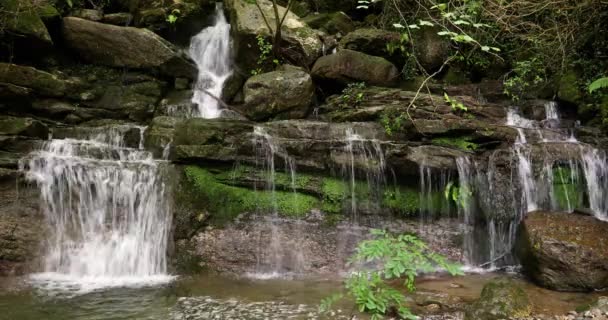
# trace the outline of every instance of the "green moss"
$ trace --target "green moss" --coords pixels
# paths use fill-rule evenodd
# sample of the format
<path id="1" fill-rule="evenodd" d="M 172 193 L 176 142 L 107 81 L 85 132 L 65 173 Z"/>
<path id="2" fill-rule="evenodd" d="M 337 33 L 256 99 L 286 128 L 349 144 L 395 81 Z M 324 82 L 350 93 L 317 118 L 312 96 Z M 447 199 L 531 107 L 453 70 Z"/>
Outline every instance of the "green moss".
<path id="1" fill-rule="evenodd" d="M 196 191 L 208 200 L 207 205 L 209 211 L 212 212 L 212 220 L 222 222 L 231 220 L 243 212 L 252 212 L 269 213 L 275 211 L 284 216 L 295 217 L 300 217 L 305 215 L 318 206 L 318 200 L 314 197 L 292 192 L 286 192 L 278 191 L 274 192 L 266 191 L 257 191 L 249 189 L 226 185 L 219 182 L 213 174 L 207 170 L 194 166 L 189 166 L 185 168 L 186 176 L 196 189 Z"/>
<path id="2" fill-rule="evenodd" d="M 420 195 L 418 191 L 413 189 L 404 189 L 394 189 L 385 191 L 382 203 L 384 208 L 386 208 L 405 216 L 410 216 L 414 215 L 418 213 L 420 208 Z"/>
<path id="3" fill-rule="evenodd" d="M 327 213 L 340 213 L 342 210 L 342 205 L 347 197 L 349 186 L 341 180 L 333 178 L 325 178 L 322 183 L 322 210 Z"/>
<path id="4" fill-rule="evenodd" d="M 581 187 L 580 183 L 575 179 L 573 177 L 571 170 L 565 167 L 557 167 L 553 169 L 553 195 L 559 208 L 564 210 L 569 209 L 574 209 L 582 206 L 583 197 L 580 191 Z"/>
<path id="5" fill-rule="evenodd" d="M 479 145 L 473 142 L 471 142 L 472 138 L 467 136 L 463 137 L 444 137 L 431 139 L 433 144 L 443 146 L 456 148 L 467 151 L 474 151 L 478 149 Z"/>

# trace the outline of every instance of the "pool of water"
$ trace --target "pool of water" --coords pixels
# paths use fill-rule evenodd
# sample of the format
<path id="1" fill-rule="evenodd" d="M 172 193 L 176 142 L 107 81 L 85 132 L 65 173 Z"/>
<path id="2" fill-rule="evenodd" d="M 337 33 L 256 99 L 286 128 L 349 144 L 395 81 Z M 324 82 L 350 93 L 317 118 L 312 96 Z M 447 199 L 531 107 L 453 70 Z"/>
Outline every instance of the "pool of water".
<path id="1" fill-rule="evenodd" d="M 81 293 L 49 286 L 32 285 L 32 278 L 0 278 L 0 320 L 64 320 L 68 319 L 85 320 L 169 320 L 196 319 L 228 319 L 216 316 L 230 312 L 238 316 L 230 319 L 286 319 L 288 313 L 294 319 L 324 319 L 313 314 L 322 298 L 341 291 L 341 279 L 314 279 L 298 280 L 276 279 L 259 280 L 251 279 L 238 279 L 209 274 L 192 277 L 181 277 L 168 284 L 134 288 L 110 288 Z M 443 312 L 461 308 L 478 298 L 485 283 L 500 275 L 494 274 L 473 274 L 462 277 L 428 276 L 418 280 L 418 290 L 411 303 L 417 313 L 431 312 L 425 307 L 431 304 L 440 304 Z M 533 302 L 536 313 L 551 314 L 563 314 L 581 305 L 587 304 L 596 298 L 595 294 L 560 293 L 541 289 L 522 280 L 517 280 L 522 282 Z M 335 306 L 346 316 L 352 309 L 352 304 L 347 301 Z M 336 316 L 327 319 L 340 319 Z M 366 318 L 359 315 L 358 319 Z"/>

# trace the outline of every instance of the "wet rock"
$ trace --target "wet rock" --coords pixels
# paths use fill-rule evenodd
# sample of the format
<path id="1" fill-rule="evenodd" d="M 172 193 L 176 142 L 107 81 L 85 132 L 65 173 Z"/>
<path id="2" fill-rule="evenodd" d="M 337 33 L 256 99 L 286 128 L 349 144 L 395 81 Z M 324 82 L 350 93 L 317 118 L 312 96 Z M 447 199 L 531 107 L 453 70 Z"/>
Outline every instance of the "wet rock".
<path id="1" fill-rule="evenodd" d="M 38 193 L 34 189 L 21 185 L 18 192 L 15 183 L 17 174 L 14 170 L 9 176 L 10 178 L 0 182 L 0 275 L 5 276 L 10 276 L 19 275 L 36 270 L 40 242 L 44 237 L 43 218 L 40 214 L 38 206 Z M 1 172 L 7 172 L 4 168 Z"/>
<path id="2" fill-rule="evenodd" d="M 529 316 L 532 311 L 532 306 L 526 293 L 517 283 L 512 280 L 506 279 L 501 279 L 492 281 L 484 286 L 479 300 L 469 307 L 465 314 L 465 320 L 493 320 L 517 318 L 521 318 Z"/>
<path id="3" fill-rule="evenodd" d="M 521 262 L 525 274 L 538 284 L 549 289 L 567 291 L 587 291 L 603 289 L 608 287 L 608 262 L 605 258 L 608 254 L 608 222 L 600 221 L 593 217 L 557 212 L 534 212 L 528 214 L 521 224 L 517 236 L 516 252 Z"/>
<path id="4" fill-rule="evenodd" d="M 340 48 L 362 52 L 370 55 L 382 57 L 398 65 L 403 65 L 403 56 L 400 51 L 396 50 L 395 52 L 391 53 L 387 51 L 387 44 L 393 44 L 398 45 L 401 37 L 399 33 L 373 28 L 361 28 L 349 33 L 340 40 Z"/>
<path id="5" fill-rule="evenodd" d="M 399 73 L 396 67 L 391 63 L 383 58 L 369 55 L 360 52 L 349 50 L 341 50 L 336 53 L 319 58 L 312 68 L 312 76 L 316 79 L 324 81 L 332 81 L 343 85 L 354 82 L 361 81 L 370 85 L 385 86 L 390 86 L 395 84 L 399 77 Z"/>
<path id="6" fill-rule="evenodd" d="M 180 52 L 167 41 L 149 30 L 130 27 L 120 27 L 71 17 L 63 18 L 63 34 L 67 46 L 74 50 L 84 59 L 90 62 L 115 67 L 126 67 L 138 69 L 156 69 L 166 75 L 177 77 L 195 78 L 197 71 L 196 67 L 184 54 Z"/>
<path id="7" fill-rule="evenodd" d="M 6 116 L 0 116 L 0 135 L 15 135 L 31 137 L 35 137 L 43 139 L 49 138 L 48 137 L 49 130 L 47 126 L 40 122 L 36 120 L 29 118 L 21 118 Z"/>
<path id="8" fill-rule="evenodd" d="M 286 66 L 277 71 L 262 74 L 249 78 L 244 85 L 244 90 L 245 104 L 242 111 L 250 118 L 254 120 L 262 120 L 279 117 L 290 118 L 303 118 L 308 114 L 312 103 L 315 89 L 312 79 L 308 73 L 301 69 L 290 66 Z"/>
<path id="9" fill-rule="evenodd" d="M 63 80 L 56 76 L 47 72 L 31 67 L 5 63 L 0 63 L 0 82 L 10 84 L 13 89 L 20 87 L 24 87 L 32 90 L 32 93 L 42 96 L 56 97 L 60 97 L 65 95 L 71 84 L 69 81 Z"/>
<path id="10" fill-rule="evenodd" d="M 230 14 L 230 20 L 235 38 L 237 61 L 243 70 L 247 72 L 257 67 L 257 60 L 260 54 L 260 50 L 256 37 L 263 36 L 272 44 L 271 35 L 257 6 L 252 2 L 244 0 L 229 0 L 224 3 Z M 303 66 L 309 66 L 321 55 L 322 44 L 315 31 L 303 22 L 294 14 L 290 12 L 287 15 L 283 25 L 281 35 L 284 42 L 283 48 L 291 48 L 287 54 L 289 62 Z M 271 1 L 265 0 L 256 1 L 264 12 L 266 18 L 271 26 L 275 25 L 275 17 Z M 279 15 L 282 17 L 286 9 L 280 6 L 278 7 Z"/>

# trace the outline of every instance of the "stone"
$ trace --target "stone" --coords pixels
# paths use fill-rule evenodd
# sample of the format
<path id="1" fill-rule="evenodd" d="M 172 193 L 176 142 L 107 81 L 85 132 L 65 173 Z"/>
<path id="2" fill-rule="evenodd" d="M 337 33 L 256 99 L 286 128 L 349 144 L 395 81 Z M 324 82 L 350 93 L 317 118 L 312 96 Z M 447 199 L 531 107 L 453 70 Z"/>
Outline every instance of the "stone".
<path id="1" fill-rule="evenodd" d="M 229 13 L 236 47 L 236 60 L 244 70 L 254 70 L 257 66 L 257 60 L 260 54 L 260 49 L 256 37 L 261 36 L 265 37 L 268 42 L 272 43 L 273 34 L 271 35 L 256 4 L 250 1 L 242 0 L 226 0 L 225 5 Z M 281 37 L 284 42 L 283 47 L 290 47 L 288 60 L 299 65 L 309 67 L 321 55 L 322 44 L 316 32 L 307 25 L 297 16 L 289 11 L 281 28 Z M 258 3 L 270 25 L 274 26 L 276 21 L 271 0 L 259 0 Z M 279 16 L 283 16 L 286 10 L 283 6 L 278 6 Z"/>
<path id="2" fill-rule="evenodd" d="M 604 289 L 608 287 L 608 234 L 608 222 L 601 221 L 591 216 L 557 212 L 529 212 L 518 229 L 515 251 L 521 263 L 524 274 L 541 286 L 549 289 L 563 291 L 588 291 Z"/>
<path id="3" fill-rule="evenodd" d="M 309 74 L 301 69 L 287 66 L 277 71 L 262 74 L 254 76 L 248 79 L 244 86 L 245 105 L 243 111 L 248 117 L 254 120 L 263 120 L 276 117 L 291 118 L 303 118 L 308 114 L 313 100 L 315 87 Z"/>
<path id="4" fill-rule="evenodd" d="M 349 16 L 342 12 L 336 12 L 332 13 L 317 13 L 306 16 L 303 20 L 306 23 L 312 28 L 321 30 L 326 32 L 332 35 L 338 34 L 345 35 L 355 30 L 355 26 L 353 22 Z"/>
<path id="5" fill-rule="evenodd" d="M 530 316 L 532 311 L 532 306 L 524 289 L 513 280 L 509 279 L 498 279 L 490 282 L 483 287 L 480 298 L 467 309 L 465 315 L 465 320 L 498 320 L 516 318 L 518 319 Z"/>
<path id="6" fill-rule="evenodd" d="M 190 81 L 186 78 L 176 78 L 174 84 L 174 88 L 178 90 L 184 90 L 189 89 L 190 85 Z"/>
<path id="7" fill-rule="evenodd" d="M 28 88 L 36 95 L 52 97 L 59 97 L 64 96 L 69 88 L 71 83 L 67 80 L 63 80 L 52 74 L 32 67 L 5 63 L 0 63 L 0 82 L 11 84 L 15 89 L 15 86 Z"/>
<path id="8" fill-rule="evenodd" d="M 120 26 L 128 26 L 132 23 L 133 19 L 133 15 L 131 13 L 125 12 L 121 12 L 119 13 L 105 14 L 103 17 L 102 22 L 105 23 Z"/>
<path id="9" fill-rule="evenodd" d="M 4 28 L 13 33 L 21 37 L 25 37 L 29 41 L 36 42 L 36 45 L 43 47 L 51 47 L 53 44 L 51 37 L 39 13 L 46 13 L 43 11 L 36 10 L 37 5 L 30 0 L 5 0 L 0 3 L 0 7 L 3 12 L 0 16 L 1 20 L 5 21 Z M 2 15 L 6 15 L 6 18 L 3 19 Z"/>
<path id="10" fill-rule="evenodd" d="M 44 139 L 48 138 L 49 131 L 47 126 L 40 122 L 36 120 L 29 118 L 20 118 L 8 116 L 0 116 L 0 135 L 17 135 L 31 137 L 35 137 L 39 138 Z"/>
<path id="11" fill-rule="evenodd" d="M 97 22 L 103 20 L 104 15 L 102 11 L 101 10 L 89 9 L 79 9 L 74 11 L 73 11 L 70 16 Z"/>
<path id="12" fill-rule="evenodd" d="M 450 44 L 449 40 L 437 34 L 438 29 L 425 27 L 413 33 L 414 41 L 414 53 L 417 59 L 424 68 L 428 71 L 434 71 L 439 69 L 449 57 L 450 51 Z"/>
<path id="13" fill-rule="evenodd" d="M 397 82 L 399 75 L 398 69 L 391 63 L 385 59 L 380 57 L 372 56 L 359 52 L 345 49 L 341 50 L 336 53 L 319 58 L 314 65 L 312 71 L 312 76 L 316 79 L 324 81 L 333 81 L 343 85 L 354 82 L 361 81 L 370 85 L 385 86 L 392 86 Z"/>
<path id="14" fill-rule="evenodd" d="M 361 28 L 349 33 L 340 40 L 340 48 L 362 52 L 370 55 L 382 57 L 398 65 L 403 65 L 404 61 L 402 53 L 400 51 L 396 50 L 392 53 L 387 50 L 387 45 L 391 44 L 400 45 L 401 36 L 399 33 L 375 28 Z"/>
<path id="15" fill-rule="evenodd" d="M 192 61 L 170 43 L 149 30 L 131 27 L 122 27 L 105 24 L 67 16 L 63 21 L 63 35 L 67 46 L 79 54 L 83 59 L 93 63 L 114 67 L 125 67 L 139 69 L 155 69 L 168 76 L 194 78 L 197 73 L 196 67 Z"/>

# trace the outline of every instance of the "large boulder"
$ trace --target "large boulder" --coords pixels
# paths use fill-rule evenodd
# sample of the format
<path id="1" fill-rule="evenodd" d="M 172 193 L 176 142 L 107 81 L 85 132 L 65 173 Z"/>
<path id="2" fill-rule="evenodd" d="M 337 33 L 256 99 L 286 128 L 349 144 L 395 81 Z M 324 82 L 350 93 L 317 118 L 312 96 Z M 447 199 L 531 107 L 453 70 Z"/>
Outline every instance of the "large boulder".
<path id="1" fill-rule="evenodd" d="M 67 46 L 74 50 L 84 59 L 90 62 L 113 67 L 125 67 L 139 69 L 156 69 L 169 76 L 195 78 L 197 71 L 196 67 L 190 59 L 171 44 L 150 30 L 130 27 L 122 27 L 100 23 L 72 17 L 63 18 L 63 34 Z"/>
<path id="2" fill-rule="evenodd" d="M 257 3 L 264 13 L 263 16 L 254 1 L 238 0 L 226 0 L 225 4 L 230 14 L 230 19 L 235 40 L 237 57 L 236 61 L 241 65 L 239 66 L 247 71 L 257 68 L 256 62 L 260 55 L 257 37 L 263 35 L 271 44 L 273 35 L 268 29 L 265 19 L 272 28 L 276 23 L 272 2 L 267 0 L 258 0 Z M 282 47 L 290 49 L 284 52 L 283 56 L 292 63 L 303 66 L 310 66 L 321 55 L 322 43 L 316 32 L 303 22 L 294 13 L 288 12 L 281 29 Z M 278 5 L 278 11 L 281 18 L 285 13 L 286 9 Z"/>
<path id="3" fill-rule="evenodd" d="M 516 247 L 516 252 L 521 262 L 525 274 L 541 286 L 555 290 L 568 291 L 588 291 L 608 288 L 608 233 L 608 223 L 598 220 L 591 216 L 556 212 L 534 212 L 528 214 L 521 224 L 518 233 Z"/>
<path id="4" fill-rule="evenodd" d="M 276 71 L 262 74 L 249 78 L 245 84 L 244 89 L 245 102 L 244 113 L 254 120 L 263 120 L 275 117 L 290 118 L 304 118 L 308 113 L 313 101 L 314 91 L 314 85 L 311 76 L 303 70 L 298 68 L 288 66 Z"/>
<path id="5" fill-rule="evenodd" d="M 16 65 L 7 63 L 0 63 L 0 83 L 9 84 L 11 88 L 27 88 L 31 89 L 32 93 L 42 96 L 56 97 L 60 97 L 65 95 L 71 83 L 67 80 L 63 80 L 54 75 L 44 71 L 39 70 L 33 67 Z"/>
<path id="6" fill-rule="evenodd" d="M 506 279 L 498 279 L 490 282 L 483 287 L 480 298 L 473 304 L 469 308 L 465 314 L 465 320 L 496 320 L 517 318 L 518 319 L 530 316 L 532 310 L 532 306 L 526 293 L 521 286 L 517 284 L 514 280 Z"/>
<path id="7" fill-rule="evenodd" d="M 361 28 L 349 33 L 340 40 L 340 48 L 353 50 L 376 56 L 383 57 L 396 64 L 403 64 L 403 54 L 397 49 L 391 52 L 387 49 L 389 44 L 399 45 L 401 37 L 399 33 L 373 28 Z"/>
<path id="8" fill-rule="evenodd" d="M 324 81 L 334 81 L 343 85 L 354 82 L 361 81 L 371 85 L 384 86 L 393 86 L 397 81 L 399 76 L 399 72 L 395 66 L 384 58 L 368 55 L 360 52 L 349 50 L 341 50 L 334 54 L 322 57 L 315 63 L 312 70 L 312 74 L 314 78 Z"/>

